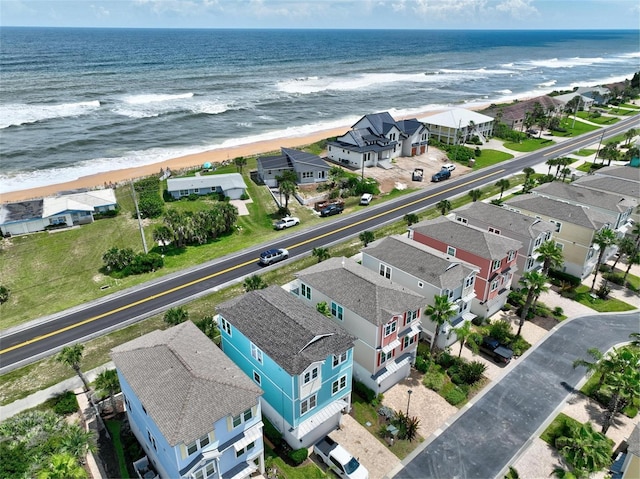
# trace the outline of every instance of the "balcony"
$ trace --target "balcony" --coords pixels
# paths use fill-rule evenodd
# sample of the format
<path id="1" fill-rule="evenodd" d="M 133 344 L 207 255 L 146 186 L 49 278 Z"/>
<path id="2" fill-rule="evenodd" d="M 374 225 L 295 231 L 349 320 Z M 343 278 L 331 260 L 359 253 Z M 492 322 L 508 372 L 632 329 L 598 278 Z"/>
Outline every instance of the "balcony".
<path id="1" fill-rule="evenodd" d="M 139 479 L 158 479 L 159 477 L 158 473 L 154 469 L 149 460 L 147 456 L 145 456 L 138 460 L 133 463 L 134 468 Z"/>

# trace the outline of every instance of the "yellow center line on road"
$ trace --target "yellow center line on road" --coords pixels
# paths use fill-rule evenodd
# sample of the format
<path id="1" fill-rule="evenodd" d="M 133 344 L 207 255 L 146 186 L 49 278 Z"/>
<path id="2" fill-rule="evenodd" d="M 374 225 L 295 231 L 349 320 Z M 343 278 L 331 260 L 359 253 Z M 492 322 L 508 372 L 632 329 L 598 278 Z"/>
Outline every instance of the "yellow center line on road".
<path id="1" fill-rule="evenodd" d="M 0 355 L 40 341 L 95 321 L 105 317 L 128 309 L 185 288 L 210 279 L 256 262 L 255 258 L 245 262 L 178 286 L 109 311 L 86 319 L 82 321 L 36 337 L 1 350 Z M 438 195 L 456 190 L 506 171 L 502 169 L 489 174 L 479 177 L 456 186 L 451 187 L 440 192 L 429 195 L 392 209 L 353 223 L 301 242 L 291 245 L 286 249 L 292 249 L 297 248 L 309 243 L 344 230 L 357 226 L 366 222 L 389 214 L 399 210 L 428 200 Z"/>

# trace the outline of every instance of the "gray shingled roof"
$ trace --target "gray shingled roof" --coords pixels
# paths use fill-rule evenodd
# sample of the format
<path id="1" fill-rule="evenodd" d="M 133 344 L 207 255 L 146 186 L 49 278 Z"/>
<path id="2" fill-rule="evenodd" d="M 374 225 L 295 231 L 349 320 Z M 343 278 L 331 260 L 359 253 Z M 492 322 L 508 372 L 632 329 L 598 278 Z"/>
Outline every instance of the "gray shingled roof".
<path id="1" fill-rule="evenodd" d="M 298 164 L 310 165 L 317 169 L 322 169 L 329 170 L 330 168 L 328 164 L 317 155 L 306 152 L 300 150 L 285 148 L 281 148 L 281 150 L 291 161 L 294 167 Z"/>
<path id="2" fill-rule="evenodd" d="M 579 187 L 593 189 L 604 193 L 615 192 L 625 197 L 627 200 L 635 202 L 637 204 L 640 197 L 640 182 L 629 181 L 618 177 L 599 175 L 588 175 L 577 179 L 572 184 Z"/>
<path id="3" fill-rule="evenodd" d="M 510 199 L 505 203 L 507 207 L 526 210 L 535 213 L 547 216 L 557 220 L 593 229 L 600 229 L 605 223 L 611 223 L 611 216 L 593 210 L 587 207 L 576 205 L 562 201 L 535 195 L 523 195 L 519 197 Z"/>
<path id="4" fill-rule="evenodd" d="M 20 221 L 24 221 L 32 219 L 38 219 L 42 218 L 43 208 L 43 199 L 36 200 L 26 201 L 0 205 L 0 224 L 3 224 Z"/>
<path id="5" fill-rule="evenodd" d="M 501 207 L 482 202 L 472 202 L 453 211 L 458 216 L 469 219 L 474 219 L 489 224 L 493 227 L 505 231 L 510 231 L 520 235 L 536 238 L 543 232 L 550 231 L 555 231 L 555 225 L 551 222 L 535 218 L 511 211 Z"/>
<path id="6" fill-rule="evenodd" d="M 517 250 L 522 247 L 522 243 L 507 237 L 491 233 L 461 223 L 446 217 L 441 217 L 431 220 L 427 220 L 414 224 L 410 228 L 414 231 L 433 238 L 453 247 L 470 252 L 480 257 L 495 260 L 504 258 L 510 251 Z"/>
<path id="7" fill-rule="evenodd" d="M 362 118 L 366 118 L 370 122 L 375 133 L 379 135 L 383 135 L 387 133 L 396 123 L 392 116 L 387 112 L 380 112 L 382 113 L 367 114 Z"/>
<path id="8" fill-rule="evenodd" d="M 363 254 L 367 254 L 392 267 L 405 272 L 419 279 L 440 289 L 447 289 L 452 290 L 460 286 L 471 273 L 479 268 L 463 263 L 458 260 L 447 259 L 445 254 L 403 236 L 393 235 L 382 238 L 372 243 L 362 250 Z"/>
<path id="9" fill-rule="evenodd" d="M 597 170 L 593 173 L 597 176 L 608 176 L 620 178 L 636 182 L 640 182 L 640 169 L 635 167 L 627 166 L 608 166 Z"/>
<path id="10" fill-rule="evenodd" d="M 557 181 L 554 182 L 546 183 L 531 190 L 531 193 L 538 195 L 564 199 L 587 206 L 593 206 L 617 212 L 623 212 L 634 205 L 621 194 L 617 193 L 605 193 L 575 186 Z"/>
<path id="11" fill-rule="evenodd" d="M 338 355 L 353 347 L 355 338 L 313 308 L 307 305 L 279 286 L 272 286 L 262 290 L 251 291 L 241 296 L 216 306 L 217 312 L 291 375 L 300 375 L 311 363 L 324 360 L 330 355 Z"/>
<path id="12" fill-rule="evenodd" d="M 423 123 L 414 118 L 413 119 L 400 120 L 396 122 L 397 127 L 406 135 L 409 137 L 424 126 Z"/>
<path id="13" fill-rule="evenodd" d="M 377 326 L 385 324 L 395 315 L 410 310 L 416 310 L 425 306 L 425 298 L 418 294 L 383 277 L 348 258 L 334 257 L 296 273 L 297 277 L 306 284 L 326 295 L 336 302 Z"/>
<path id="14" fill-rule="evenodd" d="M 257 404 L 262 392 L 209 338 L 207 338 L 192 322 L 188 321 L 164 331 L 155 331 L 111 349 L 111 357 L 151 417 L 171 446 L 192 441 L 211 431 L 215 422 L 229 415 L 237 415 Z"/>
<path id="15" fill-rule="evenodd" d="M 282 154 L 283 155 L 269 156 L 262 156 L 257 158 L 257 164 L 261 166 L 264 170 L 275 169 L 292 169 L 293 167 L 289 159 L 286 155 Z"/>

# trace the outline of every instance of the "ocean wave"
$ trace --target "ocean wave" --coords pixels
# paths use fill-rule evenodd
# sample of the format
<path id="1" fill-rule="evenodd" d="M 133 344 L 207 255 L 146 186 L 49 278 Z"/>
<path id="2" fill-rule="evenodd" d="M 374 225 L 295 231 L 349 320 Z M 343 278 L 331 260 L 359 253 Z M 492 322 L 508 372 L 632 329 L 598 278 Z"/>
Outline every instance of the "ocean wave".
<path id="1" fill-rule="evenodd" d="M 142 105 L 151 103 L 155 103 L 179 100 L 191 98 L 195 95 L 192 93 L 184 93 L 182 94 L 144 94 L 128 95 L 123 97 L 122 100 L 124 103 L 134 105 Z"/>
<path id="2" fill-rule="evenodd" d="M 537 84 L 537 86 L 542 88 L 545 87 L 550 87 L 554 86 L 557 82 L 557 80 L 551 80 L 543 82 Z"/>
<path id="3" fill-rule="evenodd" d="M 130 95 L 122 98 L 121 103 L 117 103 L 112 106 L 111 111 L 115 114 L 135 119 L 152 118 L 167 114 L 178 112 L 190 112 L 196 114 L 202 114 L 215 115 L 223 113 L 232 108 L 230 105 L 218 101 L 196 96 L 192 93 L 167 95 L 159 94 Z"/>
<path id="4" fill-rule="evenodd" d="M 86 114 L 100 108 L 100 101 L 94 99 L 94 101 L 67 103 L 55 105 L 39 104 L 25 104 L 19 103 L 0 105 L 0 129 L 16 126 L 44 121 L 52 119 L 78 116 Z"/>
<path id="5" fill-rule="evenodd" d="M 503 89 L 501 90 L 496 90 L 495 92 L 500 94 L 503 95 L 508 95 L 514 93 L 511 90 L 507 89 Z"/>
<path id="6" fill-rule="evenodd" d="M 551 68 L 568 68 L 590 66 L 596 64 L 610 63 L 612 59 L 607 59 L 600 57 L 588 58 L 574 57 L 572 58 L 567 58 L 561 59 L 557 58 L 538 60 L 531 60 L 525 63 L 536 67 Z"/>
<path id="7" fill-rule="evenodd" d="M 330 77 L 304 77 L 281 81 L 276 84 L 277 90 L 290 94 L 311 94 L 329 91 L 350 91 L 374 88 L 380 86 L 397 83 L 438 83 L 447 84 L 451 82 L 477 78 L 481 76 L 512 74 L 513 70 L 489 69 L 482 68 L 469 70 L 459 69 L 444 69 L 434 72 L 406 73 L 370 73 L 347 77 L 334 78 Z"/>

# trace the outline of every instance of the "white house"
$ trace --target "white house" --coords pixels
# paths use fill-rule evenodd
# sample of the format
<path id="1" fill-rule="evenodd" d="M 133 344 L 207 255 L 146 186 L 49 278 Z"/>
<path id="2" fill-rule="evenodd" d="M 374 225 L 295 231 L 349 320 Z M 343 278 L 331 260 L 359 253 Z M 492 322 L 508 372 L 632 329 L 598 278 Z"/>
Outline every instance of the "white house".
<path id="1" fill-rule="evenodd" d="M 483 144 L 493 133 L 494 118 L 463 108 L 454 108 L 449 110 L 423 118 L 420 121 L 428 128 L 430 137 L 446 144 L 461 144 L 475 136 L 477 136 Z"/>
<path id="2" fill-rule="evenodd" d="M 206 175 L 178 178 L 171 178 L 167 180 L 167 190 L 170 195 L 176 199 L 193 194 L 204 195 L 214 193 L 221 194 L 231 199 L 240 199 L 246 192 L 247 187 L 241 174 L 237 173 L 232 173 L 228 174 Z"/>

